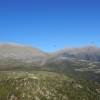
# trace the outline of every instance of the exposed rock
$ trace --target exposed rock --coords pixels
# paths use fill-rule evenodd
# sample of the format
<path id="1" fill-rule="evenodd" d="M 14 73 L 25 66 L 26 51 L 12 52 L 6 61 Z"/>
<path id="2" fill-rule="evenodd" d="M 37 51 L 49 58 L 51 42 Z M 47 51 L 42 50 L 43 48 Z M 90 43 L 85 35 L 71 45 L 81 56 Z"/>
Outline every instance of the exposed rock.
<path id="1" fill-rule="evenodd" d="M 82 47 L 76 47 L 78 48 L 71 47 L 60 50 L 59 50 L 53 54 L 63 57 L 76 58 L 81 60 L 82 58 L 82 60 L 93 61 L 100 62 L 100 48 L 99 47 L 91 46 L 86 46 Z"/>

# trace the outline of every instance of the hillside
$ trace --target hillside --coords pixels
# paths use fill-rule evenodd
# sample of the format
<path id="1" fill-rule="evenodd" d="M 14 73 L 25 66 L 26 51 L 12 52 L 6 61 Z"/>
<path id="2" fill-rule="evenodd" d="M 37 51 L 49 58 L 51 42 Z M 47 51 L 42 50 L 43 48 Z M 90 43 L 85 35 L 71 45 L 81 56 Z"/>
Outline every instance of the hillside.
<path id="1" fill-rule="evenodd" d="M 95 46 L 86 46 L 82 47 L 75 47 L 77 48 L 73 47 L 69 47 L 64 49 L 59 50 L 56 52 L 54 54 L 59 56 L 72 58 L 76 58 L 82 60 L 92 61 L 96 62 L 100 62 L 100 48 Z"/>
<path id="2" fill-rule="evenodd" d="M 6 72 L 0 72 L 0 100 L 16 100 L 18 97 L 18 100 L 99 100 L 100 98 L 100 84 L 95 82 L 88 81 L 74 77 L 70 76 L 66 76 L 62 74 L 52 72 L 42 71 L 8 71 Z"/>
<path id="3" fill-rule="evenodd" d="M 39 64 L 43 64 L 41 63 L 45 61 L 44 60 L 48 58 L 50 55 L 47 53 L 34 47 L 23 45 L 16 44 L 12 43 L 0 43 L 0 60 L 4 60 L 3 59 L 6 61 L 10 59 L 11 60 L 12 58 L 12 62 L 14 60 L 23 62 L 32 63 Z"/>
<path id="4" fill-rule="evenodd" d="M 28 46 L 15 44 L 11 43 L 1 43 L 0 46 L 0 100 L 51 100 L 99 100 L 100 96 L 100 62 L 91 62 L 97 60 L 92 58 L 95 55 L 95 57 L 99 56 L 99 48 L 97 47 L 90 46 L 86 47 L 74 48 L 73 47 L 58 51 L 54 53 L 47 53 L 36 48 Z M 88 54 L 91 58 L 86 60 L 91 60 L 89 61 L 83 60 L 81 59 L 86 59 L 85 56 L 83 58 L 83 53 L 84 55 Z M 67 52 L 70 55 L 72 54 L 77 56 L 72 56 L 66 56 L 62 54 Z"/>

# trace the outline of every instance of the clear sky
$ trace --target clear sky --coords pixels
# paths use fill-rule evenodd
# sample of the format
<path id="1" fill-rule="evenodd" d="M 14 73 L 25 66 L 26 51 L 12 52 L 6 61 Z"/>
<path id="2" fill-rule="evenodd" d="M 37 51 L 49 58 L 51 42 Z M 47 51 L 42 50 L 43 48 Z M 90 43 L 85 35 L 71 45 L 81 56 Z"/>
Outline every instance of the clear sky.
<path id="1" fill-rule="evenodd" d="M 40 49 L 48 52 L 52 52 L 69 46 L 73 46 L 76 47 L 81 46 L 92 45 L 93 41 L 93 45 L 100 47 L 100 0 L 0 0 L 0 42 L 11 42 L 19 44 L 23 44 L 33 46 Z"/>

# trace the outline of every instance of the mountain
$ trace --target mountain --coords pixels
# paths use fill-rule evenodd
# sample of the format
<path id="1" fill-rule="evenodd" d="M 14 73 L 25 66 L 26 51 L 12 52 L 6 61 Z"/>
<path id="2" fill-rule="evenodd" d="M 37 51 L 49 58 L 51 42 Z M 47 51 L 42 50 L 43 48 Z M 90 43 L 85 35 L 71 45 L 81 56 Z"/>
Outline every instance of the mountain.
<path id="1" fill-rule="evenodd" d="M 53 53 L 47 53 L 36 48 L 28 46 L 11 43 L 0 43 L 0 100 L 100 100 L 100 62 L 92 62 L 84 60 L 77 60 L 80 59 L 86 59 L 82 54 L 90 56 L 91 59 L 87 59 L 88 60 L 94 61 L 94 57 L 92 56 L 97 56 L 99 57 L 100 52 L 100 48 L 92 46 L 90 46 L 75 48 L 71 47 L 64 49 L 58 51 Z M 65 57 L 66 53 L 68 53 L 67 56 L 66 55 Z M 97 60 L 96 57 L 95 60 Z"/>
<path id="2" fill-rule="evenodd" d="M 53 62 L 56 63 L 58 61 L 64 61 L 65 59 L 74 58 L 81 60 L 93 61 L 94 62 L 100 62 L 100 48 L 98 47 L 92 46 L 76 47 L 78 48 L 72 47 L 70 47 L 56 51 L 57 52 L 49 53 L 45 52 L 34 47 L 23 45 L 12 43 L 0 43 L 0 69 L 6 69 L 14 67 L 23 66 L 34 66 L 32 65 L 36 66 L 38 65 L 40 66 L 48 64 Z"/>
<path id="3" fill-rule="evenodd" d="M 23 62 L 33 63 L 33 62 L 37 64 L 38 62 L 38 64 L 42 64 L 45 60 L 46 59 L 50 56 L 49 54 L 45 52 L 34 47 L 23 45 L 21 45 L 13 43 L 0 43 L 0 60 L 6 59 L 6 60 L 10 59 L 11 60 L 15 60 Z"/>
<path id="4" fill-rule="evenodd" d="M 74 48 L 76 47 L 70 47 L 60 50 L 59 50 L 53 54 L 55 54 L 55 55 L 64 57 L 75 58 L 82 60 L 92 61 L 96 62 L 100 62 L 100 48 L 95 46 L 83 46 L 85 47 L 80 47 Z"/>

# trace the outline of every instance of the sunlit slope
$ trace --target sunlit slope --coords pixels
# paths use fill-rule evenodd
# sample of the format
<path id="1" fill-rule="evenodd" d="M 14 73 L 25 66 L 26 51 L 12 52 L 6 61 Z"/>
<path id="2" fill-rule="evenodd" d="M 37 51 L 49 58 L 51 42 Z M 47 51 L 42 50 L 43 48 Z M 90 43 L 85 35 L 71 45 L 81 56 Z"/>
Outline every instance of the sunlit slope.
<path id="1" fill-rule="evenodd" d="M 7 60 L 11 59 L 10 60 L 12 59 L 12 61 L 15 60 L 19 61 L 17 60 L 24 62 L 32 63 L 33 62 L 37 64 L 38 62 L 38 64 L 42 64 L 42 62 L 45 62 L 43 61 L 49 57 L 49 54 L 43 51 L 33 47 L 29 46 L 22 45 L 11 43 L 0 43 L 0 60 L 7 59 L 5 60 L 9 59 Z"/>
<path id="2" fill-rule="evenodd" d="M 18 100 L 99 100 L 100 96 L 100 84 L 95 82 L 90 82 L 82 79 L 74 78 L 76 77 L 71 77 L 56 73 L 43 71 L 9 71 L 5 72 L 0 72 L 0 100 L 12 100 L 18 98 L 20 99 Z"/>

